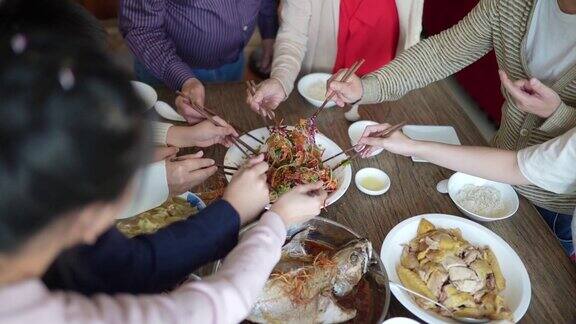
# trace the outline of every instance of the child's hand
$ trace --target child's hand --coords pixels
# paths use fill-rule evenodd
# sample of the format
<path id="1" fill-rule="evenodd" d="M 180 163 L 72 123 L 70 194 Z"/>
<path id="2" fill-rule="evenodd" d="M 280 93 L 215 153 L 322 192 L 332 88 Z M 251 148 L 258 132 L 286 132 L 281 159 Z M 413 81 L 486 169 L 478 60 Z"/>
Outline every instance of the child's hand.
<path id="1" fill-rule="evenodd" d="M 231 146 L 232 142 L 229 136 L 238 136 L 237 132 L 232 127 L 219 117 L 217 116 L 213 119 L 222 126 L 215 126 L 212 122 L 205 120 L 193 126 L 173 126 L 168 129 L 167 138 L 167 144 L 178 147 L 207 147 L 217 144 L 221 144 L 227 147 Z"/>
<path id="2" fill-rule="evenodd" d="M 322 207 L 324 206 L 327 194 L 322 188 L 323 183 L 322 181 L 311 184 L 301 185 L 284 194 L 272 205 L 271 210 L 280 216 L 288 228 L 296 224 L 304 222 L 320 213 Z"/>
<path id="3" fill-rule="evenodd" d="M 408 156 L 414 155 L 413 151 L 415 142 L 403 134 L 401 130 L 396 130 L 386 138 L 371 137 L 372 134 L 385 130 L 391 127 L 391 125 L 386 123 L 385 124 L 377 125 L 367 126 L 361 138 L 358 143 L 359 149 L 367 146 L 362 155 L 362 157 L 368 157 L 379 148 L 382 148 L 393 153 Z"/>
<path id="4" fill-rule="evenodd" d="M 200 184 L 217 171 L 214 160 L 206 158 L 202 158 L 203 152 L 201 151 L 194 154 L 185 155 L 178 157 L 170 158 L 166 160 L 166 175 L 170 196 L 176 196 L 183 193 Z"/>
<path id="5" fill-rule="evenodd" d="M 248 163 L 237 171 L 224 193 L 223 199 L 229 202 L 236 210 L 240 216 L 241 223 L 244 224 L 259 215 L 260 213 L 269 202 L 269 192 L 266 180 L 267 178 L 266 173 L 268 169 L 268 165 L 264 160 L 264 156 L 261 155 L 248 161 Z"/>

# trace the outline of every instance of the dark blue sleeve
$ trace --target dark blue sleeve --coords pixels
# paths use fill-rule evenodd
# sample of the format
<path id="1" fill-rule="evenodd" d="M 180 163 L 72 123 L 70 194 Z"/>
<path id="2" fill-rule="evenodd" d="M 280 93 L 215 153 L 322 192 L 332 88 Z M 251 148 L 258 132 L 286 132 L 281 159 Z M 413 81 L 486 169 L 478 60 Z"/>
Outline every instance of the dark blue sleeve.
<path id="1" fill-rule="evenodd" d="M 279 25 L 278 20 L 278 6 L 276 0 L 262 0 L 260 9 L 258 17 L 258 24 L 262 40 L 263 39 L 268 39 L 275 38 L 278 30 Z"/>
<path id="2" fill-rule="evenodd" d="M 94 245 L 84 245 L 75 247 L 61 254 L 46 273 L 43 279 L 50 289 L 60 289 L 76 291 L 89 295 L 95 293 L 158 293 L 174 287 L 200 266 L 222 258 L 237 244 L 240 222 L 238 214 L 228 202 L 221 199 L 185 221 L 175 223 L 150 235 L 143 235 L 128 239 L 114 227 L 103 234 Z"/>

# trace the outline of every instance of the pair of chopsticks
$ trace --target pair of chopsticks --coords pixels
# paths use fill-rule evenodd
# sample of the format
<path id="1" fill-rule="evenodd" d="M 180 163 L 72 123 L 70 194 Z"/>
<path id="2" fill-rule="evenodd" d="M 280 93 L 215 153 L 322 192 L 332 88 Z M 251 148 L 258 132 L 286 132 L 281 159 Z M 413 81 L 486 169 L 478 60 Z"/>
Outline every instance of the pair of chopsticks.
<path id="1" fill-rule="evenodd" d="M 274 122 L 275 118 L 275 113 L 263 107 L 259 108 L 264 112 L 266 116 L 262 115 L 262 119 L 267 128 L 270 133 L 271 128 L 268 124 L 266 117 L 272 121 Z M 254 80 L 249 80 L 247 81 L 246 82 L 247 88 L 250 93 L 252 97 L 254 97 L 256 93 L 257 86 Z"/>
<path id="2" fill-rule="evenodd" d="M 223 170 L 225 175 L 230 175 L 231 177 L 235 173 L 229 170 L 238 171 L 238 167 L 234 167 L 230 166 L 216 164 L 215 167 L 216 165 L 219 169 Z"/>
<path id="3" fill-rule="evenodd" d="M 213 117 L 217 115 L 212 111 L 207 109 L 193 102 L 191 98 L 179 91 L 177 91 L 177 94 L 184 97 L 188 99 L 189 103 L 193 109 L 211 122 L 216 126 L 221 126 Z M 245 156 L 249 157 L 249 154 L 241 147 L 243 146 L 255 155 L 259 154 L 257 151 L 247 144 L 241 139 L 236 137 L 230 136 L 234 144 Z"/>
<path id="4" fill-rule="evenodd" d="M 402 121 L 401 123 L 397 124 L 379 132 L 373 134 L 369 137 L 376 137 L 385 138 L 389 137 L 392 133 L 401 128 L 407 123 Z M 359 152 L 357 152 L 349 158 L 344 160 L 332 169 L 333 171 L 348 163 L 362 155 L 362 153 L 368 148 L 366 147 Z M 345 153 L 355 149 L 359 145 L 355 145 L 348 149 L 335 155 L 324 160 L 323 163 Z"/>
<path id="5" fill-rule="evenodd" d="M 232 126 L 235 130 L 241 134 L 245 134 L 254 140 L 261 144 L 264 144 L 263 141 L 254 136 L 248 132 L 242 129 L 238 126 L 232 122 L 228 122 L 229 125 Z M 193 107 L 194 105 L 191 99 L 191 98 L 180 91 L 176 91 L 177 94 L 187 99 L 189 105 Z M 218 116 L 217 115 L 214 111 L 207 107 L 200 107 L 203 109 L 207 112 L 214 116 Z M 220 126 L 222 125 L 217 125 Z"/>
<path id="6" fill-rule="evenodd" d="M 361 59 L 362 60 L 357 61 L 348 69 L 344 75 L 340 80 L 340 82 L 347 82 L 350 77 L 357 72 L 358 69 L 364 64 L 365 60 Z M 316 118 L 319 114 L 336 94 L 335 92 L 332 92 L 324 101 L 322 104 L 315 112 L 311 117 L 311 119 L 312 119 Z M 337 73 L 333 75 L 328 79 L 327 84 L 334 80 L 338 73 Z"/>

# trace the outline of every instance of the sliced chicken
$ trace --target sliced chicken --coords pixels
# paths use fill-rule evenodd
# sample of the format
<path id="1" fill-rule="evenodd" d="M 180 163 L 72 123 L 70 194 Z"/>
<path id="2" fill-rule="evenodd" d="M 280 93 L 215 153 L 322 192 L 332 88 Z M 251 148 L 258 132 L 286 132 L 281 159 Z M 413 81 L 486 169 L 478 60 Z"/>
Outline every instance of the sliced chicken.
<path id="1" fill-rule="evenodd" d="M 449 275 L 451 281 L 466 280 L 472 280 L 479 281 L 478 277 L 474 271 L 464 266 L 453 266 L 448 269 Z"/>
<path id="2" fill-rule="evenodd" d="M 461 259 L 455 256 L 448 255 L 441 262 L 442 266 L 447 270 L 450 270 L 450 268 L 455 267 L 466 267 L 466 263 Z"/>
<path id="3" fill-rule="evenodd" d="M 469 249 L 464 252 L 464 262 L 468 265 L 469 265 L 477 259 L 481 254 L 477 249 L 471 248 L 473 249 Z"/>
<path id="4" fill-rule="evenodd" d="M 431 273 L 427 282 L 427 286 L 437 298 L 441 298 L 440 297 L 442 291 L 442 288 L 444 284 L 448 278 L 448 273 L 445 272 L 441 270 L 436 270 Z"/>
<path id="5" fill-rule="evenodd" d="M 479 280 L 454 280 L 456 281 L 452 281 L 452 283 L 459 291 L 474 294 L 479 291 L 485 287 L 485 283 L 483 281 Z"/>

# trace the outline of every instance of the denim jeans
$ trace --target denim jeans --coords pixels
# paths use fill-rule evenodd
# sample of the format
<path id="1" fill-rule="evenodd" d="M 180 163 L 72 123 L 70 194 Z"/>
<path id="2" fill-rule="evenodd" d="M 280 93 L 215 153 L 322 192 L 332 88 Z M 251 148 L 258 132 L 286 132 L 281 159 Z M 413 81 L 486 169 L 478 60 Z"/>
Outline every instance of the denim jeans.
<path id="1" fill-rule="evenodd" d="M 572 232 L 571 227 L 572 215 L 562 214 L 558 213 L 536 206 L 537 210 L 545 221 L 552 230 L 558 240 L 564 249 L 566 253 L 570 256 L 574 253 L 574 248 L 572 238 Z"/>
<path id="2" fill-rule="evenodd" d="M 226 64 L 214 69 L 192 69 L 193 74 L 201 81 L 205 83 L 228 82 L 241 81 L 243 77 L 244 67 L 244 55 L 241 53 L 237 61 L 232 63 Z M 152 85 L 162 85 L 163 83 L 150 72 L 145 67 L 143 64 L 136 60 L 134 64 L 134 68 L 137 80 Z"/>

